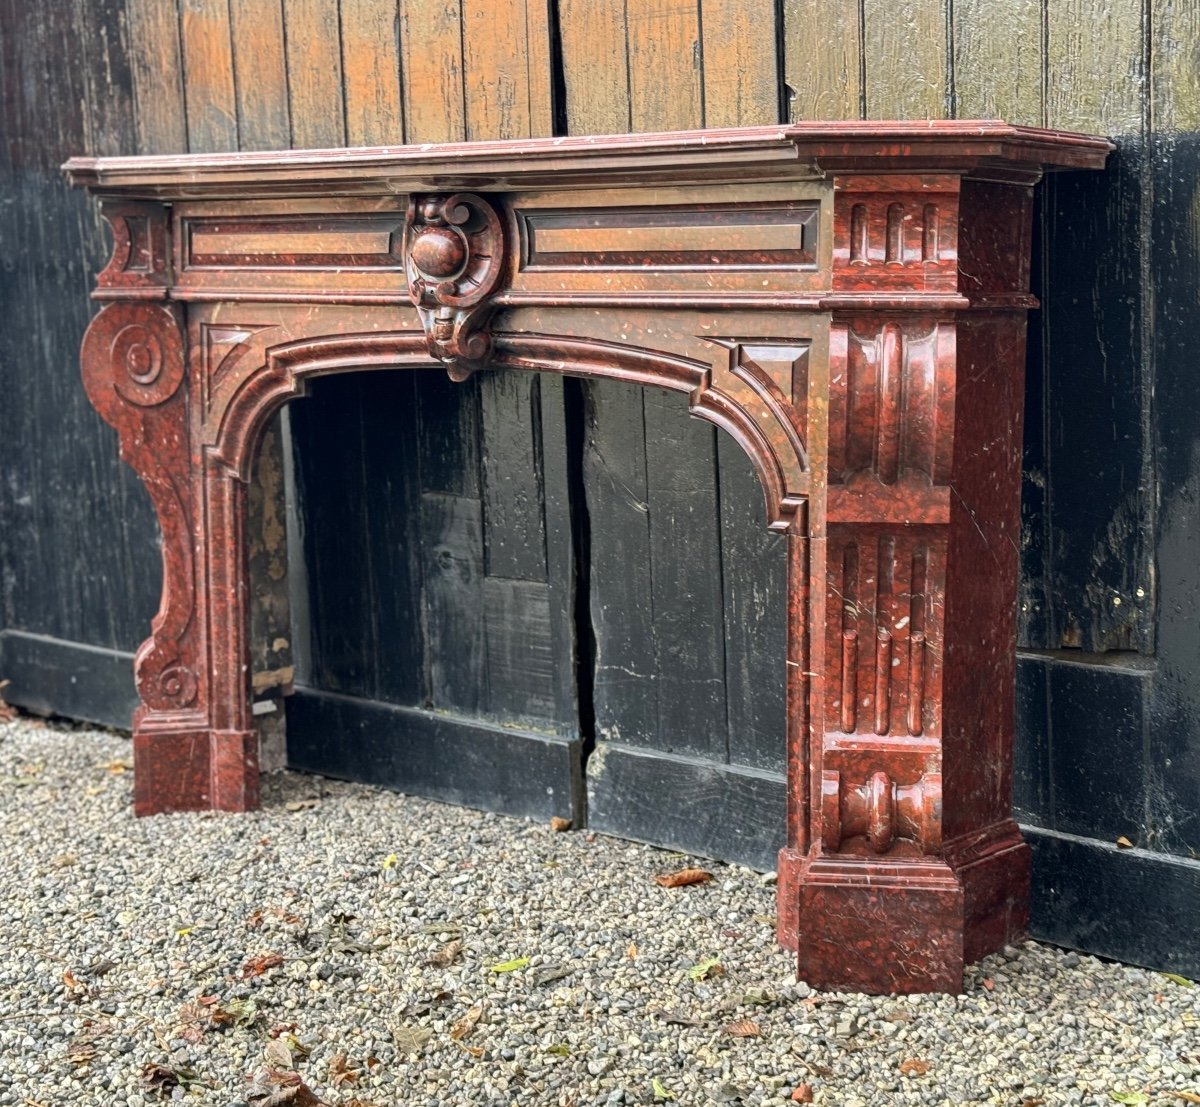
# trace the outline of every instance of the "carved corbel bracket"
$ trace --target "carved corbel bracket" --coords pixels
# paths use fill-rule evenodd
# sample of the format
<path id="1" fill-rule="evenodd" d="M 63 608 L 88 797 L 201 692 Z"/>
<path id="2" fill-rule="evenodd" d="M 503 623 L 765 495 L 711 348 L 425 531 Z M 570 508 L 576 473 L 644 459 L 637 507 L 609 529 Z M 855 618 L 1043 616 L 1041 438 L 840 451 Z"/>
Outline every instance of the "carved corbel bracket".
<path id="1" fill-rule="evenodd" d="M 430 354 L 445 364 L 452 380 L 463 380 L 486 363 L 492 351 L 492 337 L 485 327 L 494 307 L 490 300 L 501 280 L 506 254 L 506 233 L 503 219 L 491 202 L 476 194 L 458 193 L 447 196 L 413 197 L 406 219 L 404 256 L 409 293 L 425 328 Z"/>
<path id="2" fill-rule="evenodd" d="M 194 710 L 202 694 L 194 626 L 195 590 L 192 549 L 193 499 L 190 476 L 183 331 L 177 308 L 143 299 L 125 299 L 107 305 L 93 320 L 84 337 L 81 354 L 84 384 L 90 400 L 105 421 L 118 431 L 122 457 L 142 479 L 154 504 L 163 536 L 164 584 L 162 605 L 153 622 L 152 635 L 139 649 L 135 662 L 136 681 L 144 708 L 159 714 Z"/>

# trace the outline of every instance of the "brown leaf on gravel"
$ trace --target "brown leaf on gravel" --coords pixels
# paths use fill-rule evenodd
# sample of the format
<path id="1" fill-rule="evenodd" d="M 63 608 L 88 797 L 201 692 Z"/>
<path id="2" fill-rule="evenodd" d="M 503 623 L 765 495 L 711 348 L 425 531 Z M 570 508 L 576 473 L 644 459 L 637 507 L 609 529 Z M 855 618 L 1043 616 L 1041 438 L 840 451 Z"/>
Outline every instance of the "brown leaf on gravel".
<path id="1" fill-rule="evenodd" d="M 241 972 L 241 979 L 247 979 L 261 975 L 270 969 L 283 965 L 284 957 L 275 951 L 248 959 L 243 966 Z"/>
<path id="2" fill-rule="evenodd" d="M 665 888 L 675 888 L 703 883 L 712 879 L 712 873 L 705 870 L 694 868 L 686 868 L 669 874 L 660 875 L 655 877 L 655 883 Z"/>
<path id="3" fill-rule="evenodd" d="M 722 1028 L 722 1032 L 730 1036 L 740 1038 L 761 1037 L 761 1029 L 758 1023 L 749 1019 L 731 1021 Z"/>
<path id="4" fill-rule="evenodd" d="M 292 1070 L 294 1063 L 292 1053 L 285 1041 L 281 1038 L 269 1039 L 263 1050 L 264 1058 L 268 1064 L 275 1068 L 286 1070 Z"/>
<path id="5" fill-rule="evenodd" d="M 550 819 L 550 826 L 552 831 L 560 833 L 570 830 L 572 824 L 572 820 L 559 816 L 555 816 Z"/>
<path id="6" fill-rule="evenodd" d="M 1042 1107 L 1046 1102 L 1044 1098 L 1037 1097 L 1039 1098 L 1026 1098 L 1022 1100 L 1021 1107 Z M 1196 1102 L 1200 1102 L 1200 1097 L 1198 1097 Z"/>
<path id="7" fill-rule="evenodd" d="M 471 1034 L 483 1015 L 483 1005 L 476 1005 L 469 1009 L 463 1017 L 455 1023 L 450 1032 L 451 1040 L 459 1041 Z"/>
<path id="8" fill-rule="evenodd" d="M 449 1002 L 454 997 L 450 991 L 440 991 L 428 999 L 414 1000 L 409 1002 L 401 1012 L 401 1017 L 419 1017 L 427 1013 L 435 1006 Z"/>
<path id="9" fill-rule="evenodd" d="M 356 1084 L 360 1074 L 356 1067 L 352 1066 L 346 1054 L 342 1052 L 334 1055 L 329 1064 L 329 1071 L 331 1083 L 336 1087 Z"/>
<path id="10" fill-rule="evenodd" d="M 440 950 L 430 955 L 426 960 L 427 965 L 443 968 L 449 967 L 458 957 L 462 951 L 464 944 L 460 938 L 448 943 Z"/>
<path id="11" fill-rule="evenodd" d="M 811 1084 L 803 1083 L 796 1086 L 791 1095 L 791 1101 L 799 1103 L 813 1103 L 813 1088 Z"/>
<path id="12" fill-rule="evenodd" d="M 401 1055 L 406 1055 L 418 1053 L 432 1037 L 432 1031 L 426 1027 L 406 1027 L 393 1028 L 393 1040 L 397 1050 Z"/>
<path id="13" fill-rule="evenodd" d="M 920 1059 L 910 1058 L 901 1062 L 899 1067 L 901 1074 L 919 1076 L 927 1074 L 931 1067 L 930 1063 Z"/>
<path id="14" fill-rule="evenodd" d="M 198 1081 L 195 1072 L 185 1068 L 175 1069 L 155 1063 L 146 1063 L 141 1070 L 141 1083 L 143 1087 L 167 1096 L 177 1087 L 185 1087 Z"/>
<path id="15" fill-rule="evenodd" d="M 296 1072 L 276 1072 L 269 1073 L 269 1078 L 274 1088 L 259 1088 L 247 1094 L 247 1102 L 256 1107 L 328 1107 L 327 1101 L 320 1099 Z"/>
<path id="16" fill-rule="evenodd" d="M 258 929 L 263 925 L 264 919 L 264 911 L 260 908 L 255 910 L 245 919 L 245 926 L 249 929 Z"/>

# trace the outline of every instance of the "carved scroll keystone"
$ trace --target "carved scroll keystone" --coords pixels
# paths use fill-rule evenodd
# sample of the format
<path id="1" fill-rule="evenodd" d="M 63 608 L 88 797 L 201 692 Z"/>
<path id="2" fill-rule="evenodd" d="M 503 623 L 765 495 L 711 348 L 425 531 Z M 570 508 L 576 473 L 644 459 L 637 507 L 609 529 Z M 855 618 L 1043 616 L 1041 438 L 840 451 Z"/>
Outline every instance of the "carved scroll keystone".
<path id="1" fill-rule="evenodd" d="M 462 381 L 489 359 L 493 342 L 485 327 L 494 305 L 488 301 L 501 279 L 506 253 L 504 223 L 494 206 L 479 195 L 460 193 L 444 197 L 415 197 L 409 206 L 405 234 L 405 263 L 410 295 L 423 323 L 431 355 L 446 364 L 450 378 Z"/>

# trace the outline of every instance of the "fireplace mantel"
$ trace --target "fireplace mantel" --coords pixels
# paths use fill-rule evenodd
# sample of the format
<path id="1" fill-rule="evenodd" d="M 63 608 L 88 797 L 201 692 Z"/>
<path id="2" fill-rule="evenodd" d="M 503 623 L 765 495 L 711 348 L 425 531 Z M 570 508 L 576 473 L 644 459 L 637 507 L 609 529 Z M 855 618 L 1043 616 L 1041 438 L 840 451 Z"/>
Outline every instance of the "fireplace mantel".
<path id="1" fill-rule="evenodd" d="M 788 649 L 778 668 L 787 691 L 788 828 L 779 866 L 779 939 L 799 950 L 801 976 L 814 985 L 875 991 L 960 990 L 963 965 L 1022 935 L 1027 921 L 1029 853 L 1010 814 L 1021 413 L 1033 187 L 1045 169 L 1101 169 L 1111 144 L 1098 138 L 977 121 L 835 124 L 351 150 L 70 160 L 69 178 L 99 196 L 114 248 L 93 295 L 105 304 L 87 331 L 81 356 L 86 390 L 150 493 L 163 532 L 163 602 L 136 660 L 135 807 L 139 814 L 201 809 L 248 810 L 258 803 L 258 755 L 249 712 L 245 490 L 257 441 L 269 416 L 320 374 L 442 364 L 456 381 L 473 373 L 537 371 L 625 381 L 687 393 L 691 413 L 728 431 L 751 458 L 763 487 L 766 525 L 788 536 Z"/>

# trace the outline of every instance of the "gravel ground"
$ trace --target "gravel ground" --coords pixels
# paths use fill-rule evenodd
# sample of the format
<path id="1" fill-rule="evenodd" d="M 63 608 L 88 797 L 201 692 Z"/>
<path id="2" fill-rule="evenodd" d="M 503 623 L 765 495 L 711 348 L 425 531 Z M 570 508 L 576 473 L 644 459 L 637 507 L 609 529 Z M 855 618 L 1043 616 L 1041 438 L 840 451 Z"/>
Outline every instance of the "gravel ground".
<path id="1" fill-rule="evenodd" d="M 118 736 L 24 721 L 0 727 L 0 1105 L 121 1104 L 383 1105 L 745 1103 L 1025 1105 L 1200 1102 L 1200 988 L 1153 973 L 1030 943 L 972 968 L 964 996 L 895 998 L 813 992 L 793 979 L 790 960 L 772 942 L 773 889 L 758 874 L 641 846 L 294 774 L 269 779 L 262 812 L 249 816 L 185 815 L 135 820 L 130 813 L 129 742 Z M 658 887 L 652 877 L 697 863 L 713 871 L 713 881 L 676 890 Z"/>

